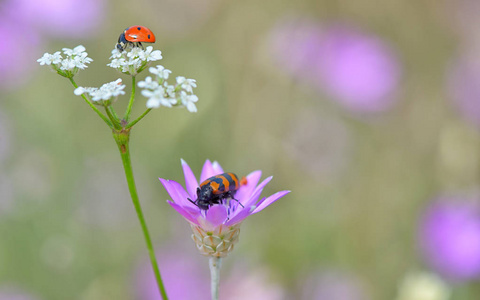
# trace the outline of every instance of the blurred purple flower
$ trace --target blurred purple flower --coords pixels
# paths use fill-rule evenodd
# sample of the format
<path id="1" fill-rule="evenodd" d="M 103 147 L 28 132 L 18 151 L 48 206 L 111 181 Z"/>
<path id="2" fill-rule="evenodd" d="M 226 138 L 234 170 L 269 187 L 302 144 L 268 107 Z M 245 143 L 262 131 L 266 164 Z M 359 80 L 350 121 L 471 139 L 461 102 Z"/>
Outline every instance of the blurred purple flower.
<path id="1" fill-rule="evenodd" d="M 463 56 L 455 62 L 453 66 L 448 70 L 447 77 L 447 84 L 451 100 L 455 108 L 460 112 L 463 117 L 477 126 L 480 127 L 480 60 L 467 56 Z"/>
<path id="2" fill-rule="evenodd" d="M 159 252 L 157 255 L 162 277 L 169 299 L 174 300 L 192 299 L 205 300 L 210 299 L 208 268 L 200 264 L 195 258 L 194 253 L 188 253 L 175 249 Z M 146 259 L 140 265 L 135 274 L 135 300 L 158 300 L 163 298 L 159 293 L 158 288 L 151 264 Z"/>
<path id="3" fill-rule="evenodd" d="M 400 66 L 397 58 L 392 49 L 376 36 L 364 34 L 354 29 L 342 27 L 328 29 L 324 39 L 324 43 L 320 51 L 317 69 L 320 81 L 325 84 L 325 89 L 335 97 L 345 106 L 355 111 L 366 112 L 376 112 L 390 108 L 394 101 L 393 92 L 397 87 L 400 77 Z"/>
<path id="4" fill-rule="evenodd" d="M 431 267 L 447 278 L 454 280 L 468 280 L 480 277 L 480 203 L 478 198 L 474 200 L 460 197 L 441 197 L 430 204 L 420 222 L 419 239 L 420 248 L 424 258 Z"/>
<path id="5" fill-rule="evenodd" d="M 37 298 L 19 289 L 11 287 L 4 287 L 0 288 L 0 300 L 33 300 L 37 299 Z"/>
<path id="6" fill-rule="evenodd" d="M 7 18 L 2 18 L 0 13 L 0 32 L 7 32 L 12 34 L 4 34 L 0 47 L 0 88 L 10 88 L 18 86 L 22 84 L 26 81 L 25 77 L 36 64 L 35 58 L 40 55 L 39 54 L 36 49 L 38 48 L 39 38 L 31 29 L 24 25 L 15 23 L 11 20 Z"/>
<path id="7" fill-rule="evenodd" d="M 197 198 L 196 190 L 199 184 L 195 176 L 186 162 L 182 160 L 182 165 L 184 173 L 186 185 L 186 190 L 178 183 L 172 180 L 160 179 L 173 201 L 167 202 L 189 222 L 194 225 L 199 226 L 208 231 L 213 230 L 222 225 L 227 227 L 241 223 L 245 218 L 262 210 L 277 200 L 289 193 L 289 191 L 281 191 L 259 201 L 258 200 L 263 189 L 270 181 L 273 177 L 269 177 L 257 186 L 261 175 L 261 171 L 255 171 L 246 176 L 247 183 L 239 188 L 235 196 L 238 201 L 225 201 L 229 203 L 225 203 L 211 206 L 208 210 L 202 210 L 188 200 L 188 198 L 195 202 Z M 204 164 L 199 182 L 202 182 L 208 178 L 225 172 L 217 162 L 211 163 L 208 159 Z"/>
<path id="8" fill-rule="evenodd" d="M 7 0 L 1 6 L 0 13 L 3 17 L 12 20 L 17 24 L 27 25 L 32 30 L 41 32 L 55 37 L 74 38 L 89 36 L 97 32 L 103 19 L 104 0 Z M 17 28 L 12 26 L 10 31 L 15 33 L 12 37 L 16 38 L 22 35 L 17 33 Z"/>
<path id="9" fill-rule="evenodd" d="M 398 86 L 402 72 L 398 58 L 393 49 L 378 37 L 371 34 L 366 34 L 355 28 L 344 26 L 331 26 L 327 28 L 323 28 L 318 24 L 309 21 L 291 22 L 291 21 L 279 26 L 274 32 L 272 45 L 279 63 L 295 76 L 326 92 L 343 106 L 352 111 L 362 113 L 373 113 L 383 111 L 390 108 L 396 100 L 394 93 Z"/>
<path id="10" fill-rule="evenodd" d="M 161 273 L 169 299 L 174 300 L 187 300 L 191 299 L 200 300 L 205 300 L 210 299 L 210 285 L 209 272 L 206 264 L 200 262 L 199 257 L 195 252 L 191 251 L 181 245 L 176 245 L 177 247 L 164 250 L 157 253 Z M 276 284 L 271 278 L 270 272 L 264 267 L 246 268 L 244 260 L 240 263 L 235 263 L 230 272 L 226 272 L 221 284 L 220 294 L 220 299 L 238 300 L 243 299 L 280 300 L 285 299 L 285 291 L 280 284 Z M 162 299 L 158 291 L 158 287 L 150 264 L 148 260 L 144 259 L 135 271 L 134 278 L 134 291 L 136 300 L 158 300 Z"/>

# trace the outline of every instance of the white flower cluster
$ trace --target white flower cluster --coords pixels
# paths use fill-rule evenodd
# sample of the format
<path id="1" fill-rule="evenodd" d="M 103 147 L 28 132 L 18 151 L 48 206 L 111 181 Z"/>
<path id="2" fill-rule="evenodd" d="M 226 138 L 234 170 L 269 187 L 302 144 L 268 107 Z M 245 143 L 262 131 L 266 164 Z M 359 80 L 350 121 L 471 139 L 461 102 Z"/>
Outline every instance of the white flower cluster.
<path id="1" fill-rule="evenodd" d="M 143 89 L 141 94 L 149 99 L 146 104 L 147 108 L 157 108 L 161 106 L 169 107 L 176 106 L 185 106 L 189 112 L 197 112 L 196 103 L 198 101 L 198 97 L 193 94 L 193 90 L 196 86 L 196 82 L 194 79 L 190 79 L 180 76 L 176 78 L 176 85 L 168 85 L 167 80 L 171 71 L 158 64 L 156 67 L 149 68 L 150 73 L 154 75 L 154 79 L 150 76 L 146 77 L 144 81 L 139 81 L 138 86 Z"/>
<path id="2" fill-rule="evenodd" d="M 101 101 L 103 105 L 109 105 L 111 102 L 111 100 L 114 100 L 120 95 L 126 94 L 124 91 L 125 85 L 122 84 L 122 79 L 116 79 L 118 80 L 103 84 L 100 88 L 88 87 L 79 87 L 74 90 L 74 94 L 78 96 L 85 93 L 89 95 L 92 101 L 96 102 Z"/>
<path id="3" fill-rule="evenodd" d="M 84 46 L 80 45 L 73 49 L 65 48 L 62 49 L 64 57 L 59 50 L 53 54 L 45 53 L 41 58 L 36 61 L 42 65 L 48 65 L 59 74 L 65 77 L 71 78 L 81 69 L 87 68 L 86 64 L 93 61 L 88 55 Z"/>
<path id="4" fill-rule="evenodd" d="M 153 46 L 148 46 L 145 50 L 139 47 L 134 47 L 127 51 L 119 51 L 116 47 L 112 52 L 111 58 L 111 63 L 106 65 L 109 66 L 125 74 L 134 76 L 144 70 L 149 62 L 153 61 L 162 60 L 162 55 L 160 50 L 153 50 Z"/>

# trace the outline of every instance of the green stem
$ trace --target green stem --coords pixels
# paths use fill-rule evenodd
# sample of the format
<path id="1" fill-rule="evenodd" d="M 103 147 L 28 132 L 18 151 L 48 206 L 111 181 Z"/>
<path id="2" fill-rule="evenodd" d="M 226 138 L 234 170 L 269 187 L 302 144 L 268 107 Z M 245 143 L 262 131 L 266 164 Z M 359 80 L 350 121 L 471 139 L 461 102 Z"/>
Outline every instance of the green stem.
<path id="1" fill-rule="evenodd" d="M 120 119 L 117 114 L 113 107 L 114 106 L 109 105 L 111 106 L 108 106 L 108 107 L 110 110 L 112 114 L 116 121 L 118 121 L 120 124 Z"/>
<path id="2" fill-rule="evenodd" d="M 132 122 L 126 126 L 126 129 L 128 129 L 135 125 L 137 123 L 146 115 L 153 109 L 150 108 L 146 110 L 142 115 Z"/>
<path id="3" fill-rule="evenodd" d="M 136 86 L 135 85 L 136 77 L 134 76 L 132 76 L 132 87 L 131 96 L 126 110 L 124 118 L 127 123 L 129 123 L 128 122 L 133 104 L 135 96 L 135 90 Z"/>
<path id="4" fill-rule="evenodd" d="M 149 254 L 150 260 L 155 276 L 159 290 L 163 300 L 168 300 L 165 288 L 162 281 L 155 255 L 154 249 L 139 200 L 136 188 L 131 164 L 129 146 L 129 141 L 130 129 L 123 129 L 120 131 L 113 131 L 113 135 L 119 149 L 123 164 L 130 194 L 142 229 Z"/>
<path id="5" fill-rule="evenodd" d="M 211 275 L 211 299 L 214 300 L 218 300 L 219 298 L 219 286 L 220 278 L 221 258 L 219 257 L 210 257 L 209 259 L 209 263 Z"/>
<path id="6" fill-rule="evenodd" d="M 114 126 L 115 129 L 121 129 L 121 126 L 118 117 L 115 112 L 111 106 L 107 106 L 106 105 L 105 110 L 108 116 L 112 122 Z"/>
<path id="7" fill-rule="evenodd" d="M 111 121 L 90 101 L 83 93 L 81 96 L 94 111 L 100 116 L 109 127 L 113 129 L 114 127 Z M 78 86 L 74 80 L 73 78 L 69 78 L 69 79 L 75 88 L 78 88 Z"/>

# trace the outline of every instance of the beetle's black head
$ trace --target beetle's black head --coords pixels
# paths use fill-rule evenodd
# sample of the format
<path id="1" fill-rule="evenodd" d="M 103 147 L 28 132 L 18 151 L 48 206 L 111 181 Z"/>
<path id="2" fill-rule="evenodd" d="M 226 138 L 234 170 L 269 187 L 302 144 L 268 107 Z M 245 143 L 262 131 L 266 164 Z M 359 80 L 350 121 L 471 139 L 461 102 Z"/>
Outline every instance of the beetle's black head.
<path id="1" fill-rule="evenodd" d="M 201 188 L 197 188 L 197 199 L 196 203 L 199 208 L 203 210 L 207 210 L 212 203 L 213 193 L 212 187 L 208 185 L 206 185 Z"/>

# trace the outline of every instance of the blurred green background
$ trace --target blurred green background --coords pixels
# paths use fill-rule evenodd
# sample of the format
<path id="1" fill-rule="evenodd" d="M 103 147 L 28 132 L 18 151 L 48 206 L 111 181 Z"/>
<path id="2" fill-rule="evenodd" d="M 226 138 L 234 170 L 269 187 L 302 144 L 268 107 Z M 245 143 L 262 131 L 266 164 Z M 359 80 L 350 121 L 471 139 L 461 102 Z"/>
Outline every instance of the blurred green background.
<path id="1" fill-rule="evenodd" d="M 226 260 L 222 279 L 227 281 L 237 262 L 248 261 L 269 271 L 268 282 L 281 288 L 284 299 L 300 299 L 305 278 L 312 274 L 334 270 L 353 276 L 365 295 L 358 299 L 394 299 L 405 275 L 413 270 L 429 270 L 420 257 L 416 241 L 418 220 L 426 203 L 441 192 L 476 190 L 479 179 L 480 132 L 452 108 L 446 87 L 447 71 L 452 61 L 465 49 L 473 49 L 480 39 L 466 1 L 276 1 L 160 0 L 90 2 L 100 5 L 95 25 L 78 34 L 58 36 L 40 31 L 34 43 L 23 45 L 22 61 L 27 71 L 12 79 L 8 70 L 1 70 L 7 83 L 0 89 L 0 199 L 0 285 L 26 290 L 40 299 L 135 299 L 135 269 L 146 254 L 146 248 L 126 185 L 120 158 L 110 131 L 74 91 L 68 81 L 35 62 L 44 53 L 84 45 L 94 62 L 75 77 L 80 86 L 97 86 L 121 77 L 130 92 L 129 78 L 106 66 L 118 36 L 126 26 L 140 24 L 151 28 L 158 37 L 154 47 L 161 50 L 164 58 L 160 63 L 173 71 L 173 75 L 197 79 L 198 113 L 192 114 L 186 110 L 161 108 L 152 112 L 133 129 L 131 137 L 132 161 L 140 197 L 157 250 L 176 243 L 186 248 L 193 248 L 187 223 L 164 201 L 170 198 L 157 178 L 168 178 L 184 183 L 179 159 L 185 159 L 197 175 L 206 159 L 217 160 L 225 169 L 243 176 L 256 169 L 263 170 L 263 178 L 274 174 L 274 179 L 264 190 L 263 197 L 288 188 L 292 193 L 243 223 L 239 246 Z M 289 18 L 305 18 L 319 25 L 342 22 L 378 37 L 395 52 L 402 71 L 395 92 L 395 105 L 372 114 L 357 114 L 341 106 L 331 97 L 291 74 L 275 58 L 269 42 L 278 23 Z M 452 285 L 452 299 L 479 299 L 480 295 L 477 280 Z M 135 117 L 144 111 L 145 99 L 138 93 L 133 112 Z M 124 111 L 128 97 L 124 96 L 115 104 L 118 112 Z M 197 262 L 207 269 L 207 259 L 190 251 Z M 85 26 L 78 20 L 66 21 L 66 26 Z M 74 0 L 80 11 L 83 4 Z"/>

